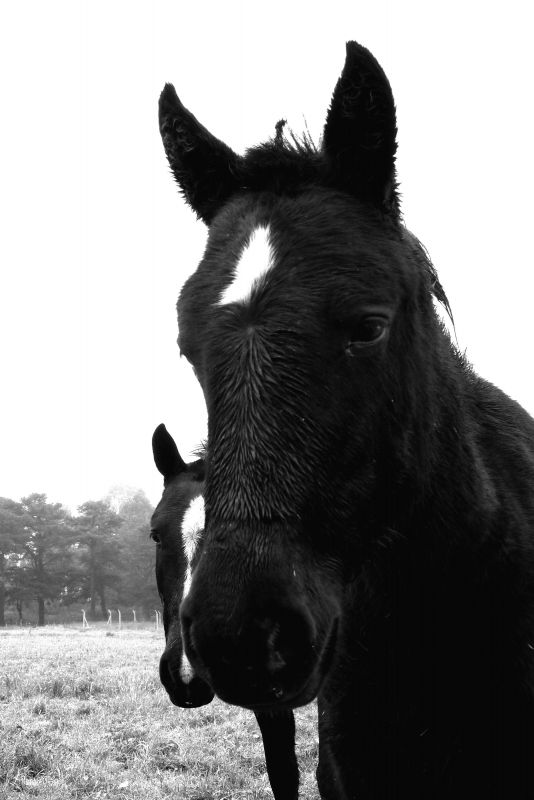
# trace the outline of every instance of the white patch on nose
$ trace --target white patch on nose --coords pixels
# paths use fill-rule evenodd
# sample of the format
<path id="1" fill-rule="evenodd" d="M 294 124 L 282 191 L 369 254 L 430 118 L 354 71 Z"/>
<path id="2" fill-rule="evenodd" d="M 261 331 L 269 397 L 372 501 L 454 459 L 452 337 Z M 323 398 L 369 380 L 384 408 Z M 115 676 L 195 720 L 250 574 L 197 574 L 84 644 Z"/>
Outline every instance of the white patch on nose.
<path id="1" fill-rule="evenodd" d="M 253 290 L 257 287 L 261 280 L 273 266 L 274 260 L 273 250 L 270 239 L 270 231 L 268 226 L 260 226 L 253 231 L 237 262 L 232 281 L 223 291 L 217 305 L 224 305 L 230 303 L 244 303 L 249 301 Z"/>
<path id="2" fill-rule="evenodd" d="M 183 653 L 179 670 L 180 677 L 183 683 L 188 684 L 192 681 L 195 676 L 194 670 L 185 653 Z"/>
<path id="3" fill-rule="evenodd" d="M 192 571 L 191 566 L 205 522 L 205 514 L 204 499 L 201 494 L 192 500 L 185 512 L 182 522 L 182 542 L 184 551 L 186 558 L 186 571 L 184 581 L 182 600 L 186 598 L 189 592 L 192 580 Z M 181 679 L 185 684 L 190 683 L 194 677 L 194 671 L 192 666 L 183 652 L 179 671 Z"/>

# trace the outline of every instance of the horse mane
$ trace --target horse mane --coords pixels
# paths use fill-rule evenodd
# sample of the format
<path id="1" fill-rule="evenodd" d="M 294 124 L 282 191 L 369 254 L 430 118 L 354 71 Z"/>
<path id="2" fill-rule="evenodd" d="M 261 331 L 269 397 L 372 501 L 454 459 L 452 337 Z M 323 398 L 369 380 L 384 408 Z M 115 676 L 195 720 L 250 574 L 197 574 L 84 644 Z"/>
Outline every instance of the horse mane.
<path id="1" fill-rule="evenodd" d="M 293 195 L 312 185 L 322 185 L 321 177 L 324 172 L 325 158 L 319 147 L 315 145 L 308 131 L 299 136 L 290 129 L 288 137 L 285 132 L 286 120 L 282 119 L 275 124 L 275 135 L 267 141 L 247 149 L 244 156 L 240 160 L 240 175 L 242 188 L 257 191 L 271 191 L 276 194 Z"/>
<path id="2" fill-rule="evenodd" d="M 207 456 L 207 448 L 208 446 L 207 439 L 203 439 L 192 451 L 192 455 L 196 457 L 197 459 L 205 461 Z"/>
<path id="3" fill-rule="evenodd" d="M 456 338 L 456 329 L 452 309 L 449 300 L 441 283 L 436 269 L 424 244 L 408 229 L 404 228 L 403 238 L 408 239 L 413 246 L 416 257 L 422 268 L 429 278 L 430 291 L 432 295 L 440 304 L 445 310 L 452 324 Z"/>

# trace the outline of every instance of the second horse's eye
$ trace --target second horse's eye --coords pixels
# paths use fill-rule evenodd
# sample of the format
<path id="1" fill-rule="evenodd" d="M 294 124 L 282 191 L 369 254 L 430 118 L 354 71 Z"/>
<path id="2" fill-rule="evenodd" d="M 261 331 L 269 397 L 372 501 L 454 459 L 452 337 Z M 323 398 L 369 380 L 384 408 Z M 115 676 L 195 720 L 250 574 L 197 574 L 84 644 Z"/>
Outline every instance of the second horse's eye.
<path id="1" fill-rule="evenodd" d="M 388 327 L 388 321 L 384 317 L 374 316 L 363 317 L 351 330 L 350 340 L 346 347 L 346 351 L 350 356 L 357 350 L 368 345 L 373 344 L 382 339 L 386 332 Z"/>
<path id="2" fill-rule="evenodd" d="M 160 544 L 161 540 L 159 535 L 156 530 L 152 529 L 150 533 L 150 537 L 156 544 Z"/>

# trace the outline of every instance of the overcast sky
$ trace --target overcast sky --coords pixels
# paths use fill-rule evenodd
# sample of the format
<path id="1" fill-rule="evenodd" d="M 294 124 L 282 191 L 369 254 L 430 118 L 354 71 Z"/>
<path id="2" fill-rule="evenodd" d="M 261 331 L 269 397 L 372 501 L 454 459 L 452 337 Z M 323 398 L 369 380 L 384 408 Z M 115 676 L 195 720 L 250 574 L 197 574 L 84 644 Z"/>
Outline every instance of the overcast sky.
<path id="1" fill-rule="evenodd" d="M 331 2 L 317 6 L 309 2 L 138 2 L 118 0 L 19 1 L 0 5 L 0 76 L 2 101 L 0 283 L 2 382 L 0 426 L 0 495 L 16 498 L 36 490 L 70 506 L 101 497 L 116 483 L 142 488 L 156 502 L 162 485 L 152 461 L 150 442 L 154 427 L 164 420 L 186 458 L 206 433 L 203 397 L 187 365 L 177 357 L 175 304 L 181 284 L 195 268 L 205 244 L 205 228 L 183 204 L 167 168 L 157 126 L 157 99 L 165 81 L 173 82 L 182 100 L 205 125 L 237 151 L 270 137 L 281 116 L 298 132 L 306 125 L 317 141 L 333 88 L 343 65 L 346 39 L 355 39 L 371 49 L 389 76 L 398 108 L 398 169 L 406 224 L 427 246 L 451 301 L 460 345 L 478 370 L 534 413 L 534 384 L 531 352 L 533 167 L 532 83 L 534 60 L 529 4 L 521 0 L 505 2 Z"/>

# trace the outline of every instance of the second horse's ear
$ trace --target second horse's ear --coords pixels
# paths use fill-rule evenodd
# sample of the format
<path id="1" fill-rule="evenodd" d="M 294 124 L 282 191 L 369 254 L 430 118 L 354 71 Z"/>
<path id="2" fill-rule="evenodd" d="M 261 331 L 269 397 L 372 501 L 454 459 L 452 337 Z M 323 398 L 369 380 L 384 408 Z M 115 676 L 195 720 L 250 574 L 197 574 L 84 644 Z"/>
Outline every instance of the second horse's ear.
<path id="1" fill-rule="evenodd" d="M 177 447 L 172 437 L 168 432 L 164 424 L 160 424 L 155 430 L 152 439 L 152 445 L 154 460 L 157 468 L 164 478 L 164 482 L 178 475 L 187 469 L 186 465 L 180 455 Z"/>
<path id="2" fill-rule="evenodd" d="M 222 205 L 239 187 L 238 177 L 241 160 L 228 146 L 214 136 L 182 105 L 172 84 L 166 84 L 161 94 L 159 102 L 159 125 L 165 151 L 173 174 L 186 200 L 192 208 L 205 223 L 209 224 Z"/>
<path id="3" fill-rule="evenodd" d="M 390 85 L 380 65 L 368 50 L 355 42 L 347 42 L 344 68 L 335 88 L 324 129 L 322 149 L 327 159 L 330 182 L 338 188 L 364 201 L 370 201 L 388 211 L 398 212 L 398 203 L 395 190 L 396 116 L 393 97 Z"/>

